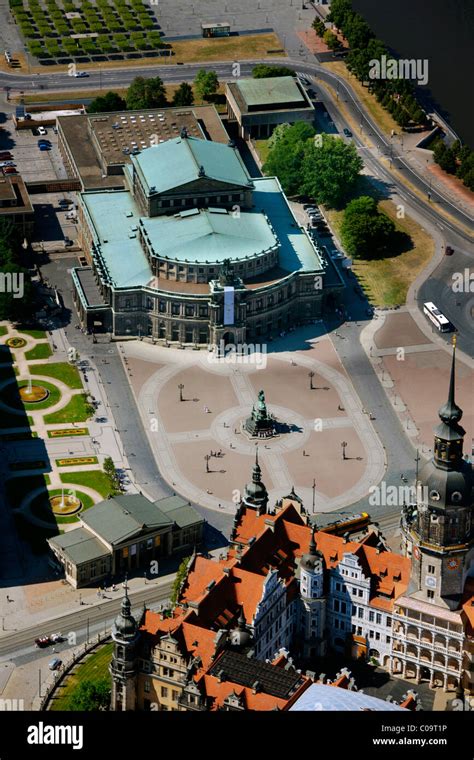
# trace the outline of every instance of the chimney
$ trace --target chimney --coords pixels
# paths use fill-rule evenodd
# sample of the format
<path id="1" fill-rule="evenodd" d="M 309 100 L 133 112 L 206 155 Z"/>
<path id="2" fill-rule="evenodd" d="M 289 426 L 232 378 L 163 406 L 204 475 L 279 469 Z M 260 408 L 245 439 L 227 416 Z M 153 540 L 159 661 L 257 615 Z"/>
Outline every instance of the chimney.
<path id="1" fill-rule="evenodd" d="M 257 680 L 253 683 L 252 688 L 252 693 L 255 694 L 261 690 L 261 685 L 259 681 Z"/>
<path id="2" fill-rule="evenodd" d="M 228 576 L 230 575 L 230 568 L 228 567 L 224 567 L 223 570 L 224 574 Z"/>
<path id="3" fill-rule="evenodd" d="M 349 542 L 349 536 L 350 536 L 349 532 L 345 532 L 343 535 L 343 541 L 345 544 Z"/>

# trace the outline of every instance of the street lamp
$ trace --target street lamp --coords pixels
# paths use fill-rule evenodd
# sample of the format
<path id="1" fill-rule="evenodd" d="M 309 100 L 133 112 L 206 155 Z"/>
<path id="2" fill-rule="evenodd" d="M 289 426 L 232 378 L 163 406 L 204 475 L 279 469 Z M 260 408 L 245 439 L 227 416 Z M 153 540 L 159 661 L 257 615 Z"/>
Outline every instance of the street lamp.
<path id="1" fill-rule="evenodd" d="M 310 379 L 310 389 L 314 389 L 313 382 L 313 378 L 315 374 L 315 372 L 314 371 L 310 371 L 308 374 L 308 376 Z"/>
<path id="2" fill-rule="evenodd" d="M 345 451 L 347 446 L 348 445 L 346 441 L 344 441 L 341 443 L 342 451 L 342 459 L 345 460 L 347 459 Z"/>
<path id="3" fill-rule="evenodd" d="M 209 461 L 211 457 L 209 454 L 206 454 L 204 457 L 204 458 L 206 462 L 206 473 L 208 473 L 210 472 L 209 467 Z"/>
<path id="4" fill-rule="evenodd" d="M 315 509 L 315 495 L 316 481 L 317 480 L 313 479 L 312 492 L 312 511 L 314 515 Z"/>
<path id="5" fill-rule="evenodd" d="M 184 388 L 184 384 L 182 383 L 181 382 L 178 386 L 179 392 L 179 399 L 181 403 L 184 399 L 183 398 L 183 394 L 182 392 Z"/>

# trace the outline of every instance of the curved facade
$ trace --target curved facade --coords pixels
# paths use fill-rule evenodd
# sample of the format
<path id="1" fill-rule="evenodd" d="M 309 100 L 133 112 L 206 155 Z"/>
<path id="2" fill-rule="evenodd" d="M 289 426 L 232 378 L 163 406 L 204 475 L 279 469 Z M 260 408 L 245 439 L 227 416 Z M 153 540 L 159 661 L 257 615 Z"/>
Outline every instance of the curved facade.
<path id="1" fill-rule="evenodd" d="M 125 167 L 126 191 L 82 192 L 78 211 L 83 249 L 90 265 L 73 271 L 76 304 L 83 321 L 91 331 L 107 331 L 116 337 L 147 336 L 155 340 L 194 345 L 229 343 L 241 344 L 278 334 L 300 324 L 320 318 L 325 310 L 333 308 L 344 283 L 332 262 L 324 258 L 295 217 L 276 178 L 250 178 L 235 147 L 189 137 L 184 133 L 181 137 L 142 151 Z"/>

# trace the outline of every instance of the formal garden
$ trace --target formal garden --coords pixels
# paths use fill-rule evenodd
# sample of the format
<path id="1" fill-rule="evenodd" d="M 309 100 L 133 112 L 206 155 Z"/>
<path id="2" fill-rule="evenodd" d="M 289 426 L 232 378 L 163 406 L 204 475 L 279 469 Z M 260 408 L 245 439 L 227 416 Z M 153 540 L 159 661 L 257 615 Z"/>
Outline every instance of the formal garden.
<path id="1" fill-rule="evenodd" d="M 152 5 L 139 0 L 74 0 L 10 0 L 11 12 L 24 38 L 28 52 L 42 64 L 115 60 L 161 55 L 165 51 Z"/>

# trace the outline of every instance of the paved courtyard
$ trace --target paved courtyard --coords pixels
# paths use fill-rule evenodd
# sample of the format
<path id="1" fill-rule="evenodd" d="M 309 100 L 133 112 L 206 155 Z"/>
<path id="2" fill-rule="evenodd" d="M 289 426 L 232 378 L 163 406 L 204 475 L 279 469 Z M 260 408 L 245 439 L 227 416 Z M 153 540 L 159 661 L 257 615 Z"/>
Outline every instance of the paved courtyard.
<path id="1" fill-rule="evenodd" d="M 370 354 L 388 397 L 398 414 L 403 427 L 414 443 L 427 458 L 432 454 L 434 429 L 438 423 L 438 410 L 447 398 L 451 366 L 451 352 L 439 347 L 438 343 L 430 342 L 425 331 L 421 330 L 407 309 L 383 314 L 368 326 L 365 342 L 373 341 Z M 473 368 L 458 351 L 456 363 L 456 401 L 463 410 L 462 425 L 466 431 L 464 453 L 471 455 L 474 442 Z"/>
<path id="2" fill-rule="evenodd" d="M 315 512 L 325 512 L 346 506 L 363 497 L 371 486 L 382 478 L 385 470 L 384 452 L 367 414 L 363 409 L 328 337 L 324 336 L 305 343 L 303 351 L 290 334 L 267 346 L 268 353 L 249 357 L 217 360 L 209 352 L 165 348 L 138 341 L 123 344 L 121 348 L 125 365 L 159 469 L 169 484 L 190 500 L 207 507 L 233 512 L 245 484 L 250 479 L 257 445 L 263 480 L 270 494 L 270 503 L 289 493 L 293 487 L 311 510 L 315 480 Z M 242 422 L 248 417 L 261 389 L 265 392 L 267 407 L 281 425 L 281 434 L 271 439 L 257 441 L 242 430 Z M 311 390 L 309 372 L 314 372 Z M 347 456 L 343 460 L 342 442 Z"/>

